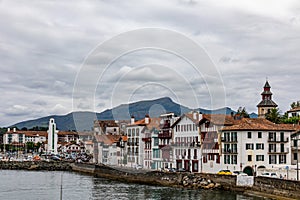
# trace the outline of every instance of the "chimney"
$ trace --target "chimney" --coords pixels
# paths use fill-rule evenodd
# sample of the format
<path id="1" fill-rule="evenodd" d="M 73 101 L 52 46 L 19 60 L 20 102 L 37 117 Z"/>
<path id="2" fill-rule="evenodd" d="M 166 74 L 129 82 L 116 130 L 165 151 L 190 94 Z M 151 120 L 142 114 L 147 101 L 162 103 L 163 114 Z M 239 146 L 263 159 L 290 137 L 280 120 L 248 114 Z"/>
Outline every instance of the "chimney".
<path id="1" fill-rule="evenodd" d="M 199 121 L 202 120 L 203 116 L 202 112 L 200 112 L 199 115 Z"/>
<path id="2" fill-rule="evenodd" d="M 14 132 L 16 132 L 16 128 L 14 126 L 13 131 Z"/>
<path id="3" fill-rule="evenodd" d="M 196 120 L 197 120 L 197 112 L 195 110 L 193 113 L 193 119 Z"/>
<path id="4" fill-rule="evenodd" d="M 9 129 L 8 127 L 7 132 L 10 132 L 10 128 Z"/>
<path id="5" fill-rule="evenodd" d="M 148 113 L 146 116 L 145 114 L 145 124 L 149 124 L 150 122 Z"/>
<path id="6" fill-rule="evenodd" d="M 135 119 L 133 115 L 132 114 L 130 124 L 134 124 L 135 123 Z"/>

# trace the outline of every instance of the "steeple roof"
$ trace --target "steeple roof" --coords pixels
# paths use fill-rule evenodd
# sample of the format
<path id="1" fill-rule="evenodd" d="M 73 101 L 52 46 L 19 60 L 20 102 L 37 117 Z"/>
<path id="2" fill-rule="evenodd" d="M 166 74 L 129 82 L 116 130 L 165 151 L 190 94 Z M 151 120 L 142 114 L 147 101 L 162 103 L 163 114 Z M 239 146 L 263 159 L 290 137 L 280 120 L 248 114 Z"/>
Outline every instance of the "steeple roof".
<path id="1" fill-rule="evenodd" d="M 268 82 L 267 80 L 264 86 L 264 88 L 271 88 L 271 87 Z"/>
<path id="2" fill-rule="evenodd" d="M 275 107 L 279 106 L 272 100 L 272 92 L 270 90 L 271 87 L 269 83 L 268 84 L 268 80 L 266 80 L 266 83 L 265 83 L 263 92 L 261 93 L 262 97 L 262 101 L 256 106 L 259 107 Z"/>
<path id="3" fill-rule="evenodd" d="M 259 107 L 277 107 L 278 106 L 273 100 L 269 99 L 264 99 L 256 106 Z"/>

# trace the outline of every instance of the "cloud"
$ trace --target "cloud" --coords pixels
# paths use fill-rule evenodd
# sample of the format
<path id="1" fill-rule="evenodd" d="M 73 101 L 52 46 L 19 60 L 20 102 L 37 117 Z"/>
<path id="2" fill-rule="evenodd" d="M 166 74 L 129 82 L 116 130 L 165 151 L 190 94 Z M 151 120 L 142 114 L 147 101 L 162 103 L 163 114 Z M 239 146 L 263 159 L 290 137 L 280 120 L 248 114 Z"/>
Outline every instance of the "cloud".
<path id="1" fill-rule="evenodd" d="M 300 2 L 291 0 L 269 2 L 254 1 L 244 2 L 232 0 L 223 3 L 219 1 L 198 1 L 194 0 L 166 1 L 76 1 L 71 4 L 67 1 L 36 1 L 28 3 L 2 0 L 0 4 L 0 91 L 2 95 L 0 107 L 4 112 L 0 116 L 0 126 L 9 125 L 19 121 L 47 115 L 71 112 L 73 100 L 82 99 L 78 104 L 79 109 L 100 110 L 133 100 L 152 99 L 156 97 L 169 96 L 190 107 L 210 107 L 210 92 L 218 92 L 224 87 L 216 84 L 214 77 L 207 77 L 204 70 L 199 74 L 181 58 L 163 51 L 145 49 L 129 53 L 120 57 L 108 67 L 103 77 L 99 73 L 101 64 L 105 63 L 109 57 L 123 47 L 116 43 L 104 53 L 102 57 L 95 55 L 85 64 L 90 65 L 90 72 L 84 77 L 84 85 L 73 85 L 85 59 L 93 49 L 120 33 L 146 27 L 153 27 L 173 30 L 182 33 L 203 47 L 215 64 L 222 78 L 226 92 L 227 106 L 234 108 L 245 105 L 249 112 L 256 111 L 256 105 L 259 101 L 264 81 L 268 77 L 275 101 L 283 111 L 287 110 L 291 102 L 299 99 L 298 90 L 300 71 L 298 70 L 300 59 L 297 54 L 300 50 L 300 19 L 299 14 Z M 182 46 L 171 38 L 147 38 L 142 37 L 134 39 L 141 41 L 150 39 L 154 42 L 165 41 Z M 79 96 L 73 96 L 73 89 L 82 91 Z M 199 57 L 197 53 L 187 51 L 186 53 Z M 215 91 L 208 91 L 208 85 L 212 85 Z"/>

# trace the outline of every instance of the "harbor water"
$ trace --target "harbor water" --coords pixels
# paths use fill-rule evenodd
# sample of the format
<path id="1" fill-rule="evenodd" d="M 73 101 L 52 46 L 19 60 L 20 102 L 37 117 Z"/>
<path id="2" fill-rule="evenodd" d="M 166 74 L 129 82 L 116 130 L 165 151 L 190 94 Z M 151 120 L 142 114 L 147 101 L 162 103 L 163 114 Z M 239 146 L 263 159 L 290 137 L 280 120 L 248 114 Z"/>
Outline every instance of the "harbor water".
<path id="1" fill-rule="evenodd" d="M 0 170 L 0 200 L 59 200 L 61 195 L 63 200 L 84 200 L 109 199 L 114 200 L 118 199 L 123 200 L 131 200 L 136 199 L 140 200 L 145 199 L 153 200 L 160 199 L 181 199 L 190 200 L 194 199 L 201 200 L 211 199 L 216 200 L 228 200 L 232 199 L 243 200 L 258 200 L 264 198 L 246 196 L 227 191 L 207 190 L 194 190 L 164 187 L 143 185 L 123 183 L 81 174 L 71 172 L 49 171 L 34 171 Z"/>

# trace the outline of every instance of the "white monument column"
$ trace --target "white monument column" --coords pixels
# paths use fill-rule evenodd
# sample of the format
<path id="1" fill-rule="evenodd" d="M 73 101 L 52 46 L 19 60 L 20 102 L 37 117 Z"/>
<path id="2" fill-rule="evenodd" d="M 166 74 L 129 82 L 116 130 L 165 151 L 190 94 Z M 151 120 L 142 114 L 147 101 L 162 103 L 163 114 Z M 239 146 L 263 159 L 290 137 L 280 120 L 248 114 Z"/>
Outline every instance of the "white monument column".
<path id="1" fill-rule="evenodd" d="M 56 130 L 56 124 L 53 118 L 51 118 L 49 122 L 49 127 L 47 133 L 48 131 L 48 146 L 47 151 L 48 153 L 52 153 L 57 154 L 57 150 L 58 134 L 57 136 L 58 130 Z"/>

